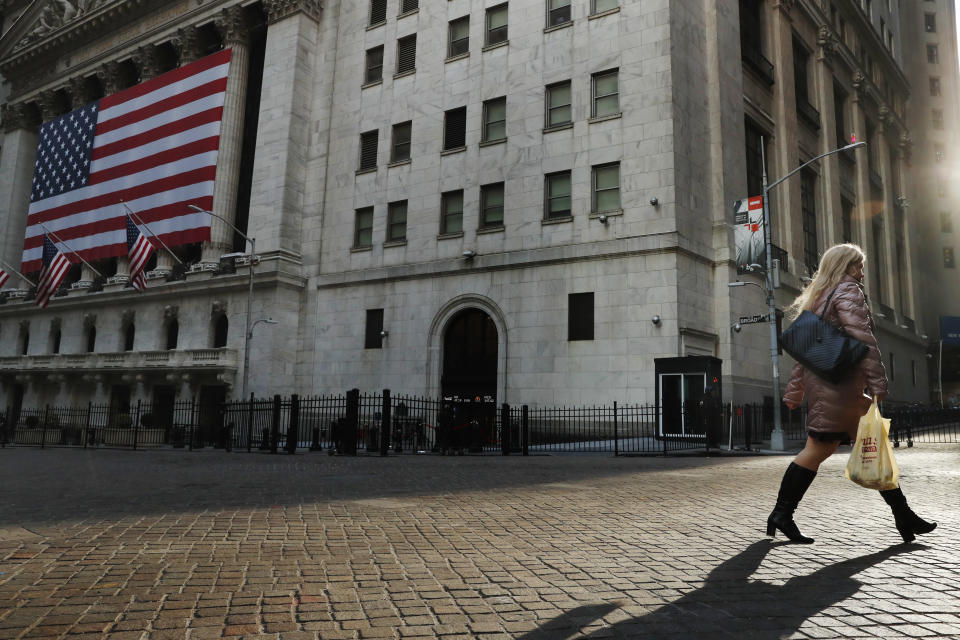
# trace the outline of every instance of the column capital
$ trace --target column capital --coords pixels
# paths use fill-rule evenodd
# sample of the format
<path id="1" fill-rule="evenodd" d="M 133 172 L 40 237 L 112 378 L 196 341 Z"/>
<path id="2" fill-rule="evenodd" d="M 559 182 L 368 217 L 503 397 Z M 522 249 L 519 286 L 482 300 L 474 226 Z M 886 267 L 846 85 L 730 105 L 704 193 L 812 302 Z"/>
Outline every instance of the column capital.
<path id="1" fill-rule="evenodd" d="M 221 35 L 223 39 L 224 46 L 228 47 L 236 45 L 246 45 L 249 41 L 251 25 L 246 12 L 240 5 L 233 5 L 222 10 L 219 15 L 215 18 L 214 23 L 217 30 Z"/>
<path id="2" fill-rule="evenodd" d="M 103 87 L 105 95 L 111 95 L 120 91 L 120 70 L 118 61 L 108 61 L 95 72 Z"/>
<path id="3" fill-rule="evenodd" d="M 132 56 L 132 60 L 139 70 L 142 82 L 156 77 L 159 73 L 159 62 L 157 48 L 155 44 L 147 44 L 138 48 Z"/>
<path id="4" fill-rule="evenodd" d="M 267 20 L 268 24 L 273 24 L 300 12 L 304 13 L 315 21 L 319 23 L 321 12 L 323 7 L 322 0 L 264 0 L 264 7 L 267 13 Z"/>
<path id="5" fill-rule="evenodd" d="M 67 90 L 70 96 L 72 109 L 76 109 L 86 104 L 92 100 L 92 95 L 88 84 L 86 78 L 79 76 L 68 79 Z"/>
<path id="6" fill-rule="evenodd" d="M 913 139 L 907 131 L 900 134 L 899 142 L 899 146 L 901 150 L 901 155 L 904 161 L 909 164 L 912 156 Z"/>
<path id="7" fill-rule="evenodd" d="M 29 116 L 26 103 L 20 102 L 21 103 L 3 104 L 0 113 L 2 120 L 4 132 L 10 133 L 19 129 L 31 130 L 35 128 Z"/>
<path id="8" fill-rule="evenodd" d="M 838 40 L 832 30 L 828 25 L 824 24 L 819 27 L 817 41 L 819 49 L 819 58 L 825 61 L 830 62 L 838 50 L 839 46 Z"/>
<path id="9" fill-rule="evenodd" d="M 773 7 L 780 10 L 785 16 L 789 18 L 792 10 L 796 4 L 796 0 L 775 0 Z"/>
<path id="10" fill-rule="evenodd" d="M 171 43 L 177 51 L 180 59 L 180 66 L 188 64 L 200 58 L 199 33 L 197 27 L 193 25 L 189 25 L 178 30 L 175 36 L 171 39 Z"/>
<path id="11" fill-rule="evenodd" d="M 37 103 L 40 109 L 41 120 L 44 122 L 51 120 L 61 114 L 58 108 L 58 102 L 54 90 L 48 90 L 40 93 L 37 98 Z"/>

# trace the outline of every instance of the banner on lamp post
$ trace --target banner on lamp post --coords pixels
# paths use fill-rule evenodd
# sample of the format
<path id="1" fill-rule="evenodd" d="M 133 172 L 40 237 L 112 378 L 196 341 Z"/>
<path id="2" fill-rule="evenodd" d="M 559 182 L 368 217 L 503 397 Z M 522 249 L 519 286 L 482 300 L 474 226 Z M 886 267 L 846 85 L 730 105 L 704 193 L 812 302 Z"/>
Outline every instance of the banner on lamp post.
<path id="1" fill-rule="evenodd" d="M 733 206 L 735 235 L 735 258 L 739 274 L 752 272 L 756 270 L 752 265 L 759 265 L 762 269 L 766 267 L 764 215 L 763 210 L 763 196 L 755 196 L 736 201 Z"/>

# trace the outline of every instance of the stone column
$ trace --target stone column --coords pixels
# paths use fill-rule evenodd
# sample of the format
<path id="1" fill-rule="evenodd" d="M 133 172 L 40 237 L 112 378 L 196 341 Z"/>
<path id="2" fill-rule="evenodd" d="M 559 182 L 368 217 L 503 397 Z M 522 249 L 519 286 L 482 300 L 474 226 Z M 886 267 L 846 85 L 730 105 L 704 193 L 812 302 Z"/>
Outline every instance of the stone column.
<path id="1" fill-rule="evenodd" d="M 252 177 L 253 184 L 249 228 L 251 236 L 258 238 L 258 252 L 268 260 L 274 259 L 295 264 L 298 271 L 301 259 L 303 205 L 307 186 L 307 160 L 319 42 L 320 1 L 316 0 L 267 0 L 264 4 L 268 18 L 264 69 L 263 98 L 260 104 L 257 152 Z"/>
<path id="2" fill-rule="evenodd" d="M 830 27 L 822 25 L 818 34 L 818 48 L 816 72 L 817 93 L 820 99 L 818 106 L 821 116 L 820 154 L 836 149 L 838 137 L 834 111 L 833 58 L 836 51 L 836 42 Z M 841 210 L 839 153 L 824 158 L 821 162 L 821 177 L 823 188 L 825 206 L 823 219 L 828 223 L 823 226 L 824 249 L 836 243 L 841 236 Z"/>
<path id="3" fill-rule="evenodd" d="M 216 27 L 223 37 L 224 47 L 231 49 L 231 54 L 221 126 L 213 200 L 213 211 L 215 215 L 211 220 L 211 240 L 202 244 L 202 262 L 211 265 L 218 264 L 220 255 L 232 251 L 234 230 L 217 215 L 235 225 L 238 186 L 243 136 L 249 55 L 249 27 L 242 7 L 235 5 L 221 11 L 215 22 Z"/>
<path id="4" fill-rule="evenodd" d="M 872 229 L 869 223 L 871 195 L 870 191 L 868 150 L 864 148 L 855 149 L 856 156 L 855 185 L 857 202 L 856 207 L 856 214 L 853 225 L 856 230 L 855 240 L 864 250 L 869 251 Z M 853 84 L 854 90 L 851 96 L 852 112 L 852 126 L 858 137 L 858 141 L 866 138 L 866 117 L 863 106 L 863 102 L 866 91 L 866 80 L 861 71 L 854 72 Z"/>
<path id="5" fill-rule="evenodd" d="M 791 12 L 794 2 L 786 0 L 777 0 L 771 7 L 771 53 L 775 66 L 775 83 L 773 87 L 773 114 L 777 127 L 767 168 L 769 183 L 797 168 L 798 124 L 793 63 L 793 32 Z M 802 235 L 800 216 L 790 215 L 794 211 L 799 211 L 800 195 L 800 180 L 791 178 L 778 186 L 771 192 L 770 203 L 772 242 L 781 247 L 793 247 L 792 238 L 796 235 Z M 802 265 L 802 253 L 790 251 L 796 265 Z M 791 273 L 803 273 L 803 269 L 798 266 L 791 269 Z"/>
<path id="6" fill-rule="evenodd" d="M 4 129 L 3 145 L 0 149 L 0 257 L 11 266 L 19 269 L 22 262 L 23 251 L 38 136 L 37 127 L 25 103 L 4 104 L 2 118 Z M 10 273 L 10 279 L 4 288 L 28 289 L 31 285 L 23 281 L 14 273 Z"/>
<path id="7" fill-rule="evenodd" d="M 892 172 L 893 168 L 890 164 L 890 152 L 887 137 L 888 125 L 891 121 L 892 116 L 887 106 L 882 106 L 879 110 L 878 123 L 876 131 L 877 142 L 870 141 L 871 144 L 876 144 L 879 158 L 879 168 L 883 184 L 882 193 L 882 219 L 884 240 L 882 262 L 881 277 L 885 280 L 883 290 L 888 292 L 887 299 L 882 301 L 890 307 L 895 309 L 897 297 L 896 293 L 898 289 L 895 271 L 896 263 L 892 247 L 894 240 L 894 200 Z M 893 323 L 897 318 L 888 318 Z"/>
<path id="8" fill-rule="evenodd" d="M 903 221 L 904 248 L 905 254 L 903 258 L 906 271 L 902 280 L 907 284 L 906 307 L 904 311 L 908 316 L 922 324 L 919 314 L 918 301 L 918 275 L 914 269 L 914 244 L 917 240 L 918 232 L 913 224 L 909 223 L 909 201 L 904 200 L 901 204 L 904 210 Z M 902 194 L 895 194 L 895 197 L 906 196 L 907 193 L 913 193 L 913 185 L 907 182 L 910 178 L 909 163 L 912 141 L 907 132 L 902 132 L 897 142 L 900 150 L 898 157 L 901 179 Z"/>

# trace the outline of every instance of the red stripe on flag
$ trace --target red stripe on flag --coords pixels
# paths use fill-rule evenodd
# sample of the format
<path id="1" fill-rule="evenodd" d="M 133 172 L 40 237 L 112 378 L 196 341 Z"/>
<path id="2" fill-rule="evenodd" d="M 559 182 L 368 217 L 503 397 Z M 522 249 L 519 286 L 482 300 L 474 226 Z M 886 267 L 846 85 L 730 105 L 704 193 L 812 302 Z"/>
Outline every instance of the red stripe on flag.
<path id="1" fill-rule="evenodd" d="M 91 174 L 88 184 L 93 185 L 151 169 L 155 167 L 174 162 L 182 158 L 218 150 L 219 139 L 215 137 L 201 140 L 155 154 L 132 162 L 101 170 Z"/>
<path id="2" fill-rule="evenodd" d="M 232 49 L 226 49 L 179 68 L 173 70 L 155 78 L 106 97 L 100 101 L 100 110 L 106 109 L 147 94 L 160 88 L 178 82 L 196 74 L 223 64 L 231 60 Z"/>
<path id="3" fill-rule="evenodd" d="M 169 110 L 174 109 L 209 96 L 225 92 L 227 79 L 221 78 L 179 94 L 174 95 L 134 111 L 127 113 L 97 124 L 95 134 L 98 136 L 152 117 Z"/>
<path id="4" fill-rule="evenodd" d="M 136 148 L 154 141 L 175 135 L 212 122 L 217 122 L 221 119 L 223 107 L 216 107 L 172 122 L 149 130 L 141 134 L 132 135 L 116 142 L 96 147 L 92 150 L 91 161 L 101 159 L 123 151 Z"/>

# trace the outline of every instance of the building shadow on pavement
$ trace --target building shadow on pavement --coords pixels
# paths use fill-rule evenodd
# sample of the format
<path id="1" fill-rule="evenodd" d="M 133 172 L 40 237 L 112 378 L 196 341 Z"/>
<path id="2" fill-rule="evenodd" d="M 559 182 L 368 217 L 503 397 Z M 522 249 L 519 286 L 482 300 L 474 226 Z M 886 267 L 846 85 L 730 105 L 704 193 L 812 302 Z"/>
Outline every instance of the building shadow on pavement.
<path id="1" fill-rule="evenodd" d="M 749 578 L 760 566 L 769 551 L 778 545 L 766 539 L 752 544 L 711 571 L 703 586 L 645 615 L 615 622 L 592 631 L 586 629 L 580 638 L 626 637 L 638 640 L 724 638 L 743 640 L 776 640 L 789 637 L 809 618 L 853 596 L 862 585 L 853 576 L 896 555 L 926 549 L 924 545 L 899 544 L 885 549 L 832 564 L 807 575 L 791 577 L 781 586 Z M 541 627 L 522 636 L 519 640 L 563 640 L 590 626 L 619 607 L 616 602 L 578 607 L 551 620 Z"/>

